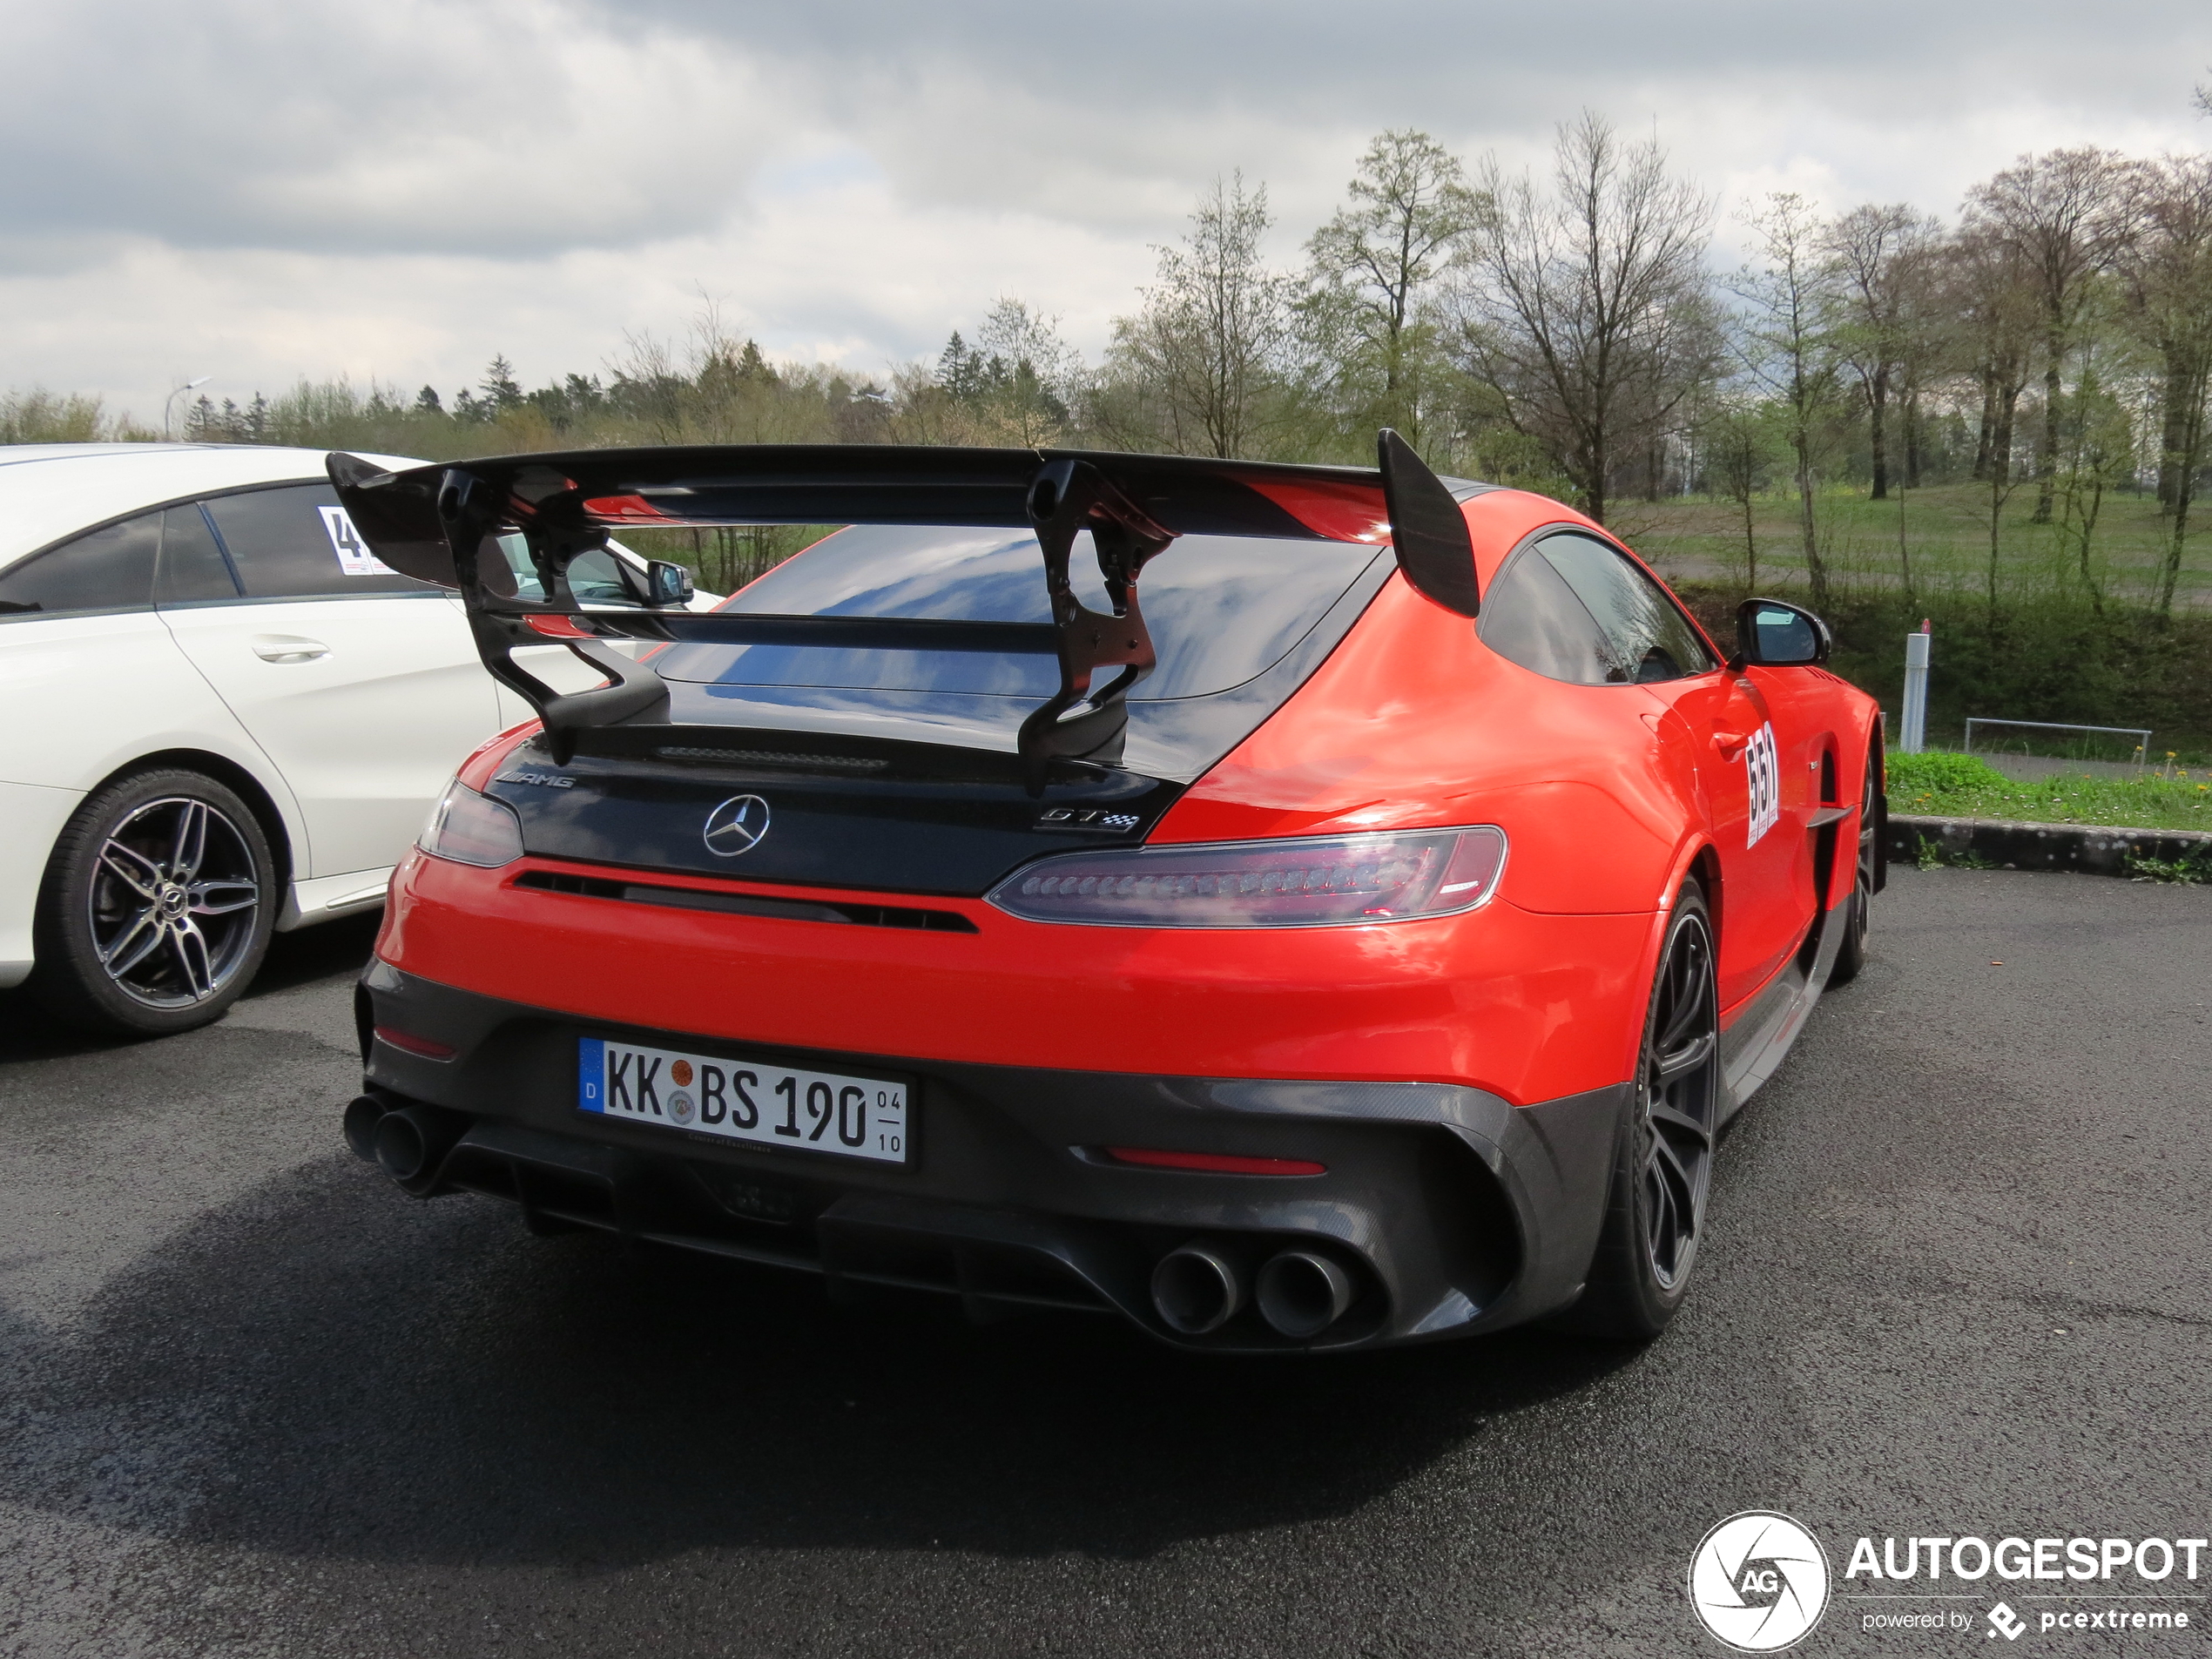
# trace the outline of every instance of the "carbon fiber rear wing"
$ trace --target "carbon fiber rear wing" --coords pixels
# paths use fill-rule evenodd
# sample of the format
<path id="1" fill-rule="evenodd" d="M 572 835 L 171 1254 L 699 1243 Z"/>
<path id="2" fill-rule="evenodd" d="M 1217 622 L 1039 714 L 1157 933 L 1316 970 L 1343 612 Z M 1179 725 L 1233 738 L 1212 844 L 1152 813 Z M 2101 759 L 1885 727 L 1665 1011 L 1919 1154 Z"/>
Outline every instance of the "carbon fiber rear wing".
<path id="1" fill-rule="evenodd" d="M 1057 659 L 1060 689 L 1022 722 L 1016 747 L 1022 777 L 1038 792 L 1054 760 L 1117 756 L 1129 692 L 1156 663 L 1136 593 L 1142 568 L 1184 534 L 1392 543 L 1399 569 L 1417 591 L 1461 616 L 1478 612 L 1472 544 L 1457 499 L 1393 431 L 1381 431 L 1376 470 L 1102 453 L 888 446 L 744 446 L 613 449 L 494 458 L 390 472 L 346 452 L 329 455 L 327 471 L 362 541 L 393 570 L 461 592 L 477 648 L 489 670 L 539 711 L 555 758 L 563 761 L 596 731 L 644 726 L 669 733 L 667 687 L 650 668 L 606 647 L 607 639 L 1032 654 Z M 671 590 L 636 610 L 583 607 L 568 583 L 569 564 L 620 529 L 767 523 L 906 524 L 1024 529 L 1038 536 L 1053 621 L 1042 624 L 687 611 Z M 563 644 L 610 682 L 577 693 L 556 693 L 513 660 L 516 647 Z M 1089 531 L 1112 610 L 1094 611 L 1075 596 L 1069 565 L 1077 536 Z M 524 537 L 544 599 L 523 597 L 508 558 L 489 538 L 516 531 Z M 1094 676 L 1109 668 L 1114 678 L 1094 691 Z"/>

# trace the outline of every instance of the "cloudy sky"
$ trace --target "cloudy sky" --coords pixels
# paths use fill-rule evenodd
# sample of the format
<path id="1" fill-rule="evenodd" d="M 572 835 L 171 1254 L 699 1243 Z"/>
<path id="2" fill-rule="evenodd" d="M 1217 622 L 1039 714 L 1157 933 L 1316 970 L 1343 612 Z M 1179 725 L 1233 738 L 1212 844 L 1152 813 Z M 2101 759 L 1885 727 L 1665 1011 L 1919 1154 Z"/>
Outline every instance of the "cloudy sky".
<path id="1" fill-rule="evenodd" d="M 334 374 L 452 392 L 503 350 L 527 383 L 604 366 L 635 332 L 680 336 L 705 296 L 773 355 L 839 361 L 866 372 L 928 354 L 1003 293 L 1026 297 L 1094 354 L 1207 180 L 1238 167 L 1269 186 L 1283 263 L 1333 205 L 1366 138 L 1383 126 L 1420 125 L 1468 156 L 1541 161 L 1556 125 L 1586 105 L 1661 140 L 1723 204 L 1716 260 L 1731 261 L 1730 213 L 1764 191 L 1794 188 L 1838 207 L 1872 197 L 1952 212 L 1965 186 L 2027 150 L 2088 142 L 2138 152 L 2212 145 L 2190 89 L 2212 77 L 2212 7 L 2202 1 L 1871 0 L 1838 10 L 1740 0 L 1317 3 L 1315 0 L 1122 0 L 1116 6 L 901 0 L 1 0 L 13 69 L 0 126 L 0 387 L 88 390 L 152 419 L 171 387 L 204 374 L 219 399 Z"/>

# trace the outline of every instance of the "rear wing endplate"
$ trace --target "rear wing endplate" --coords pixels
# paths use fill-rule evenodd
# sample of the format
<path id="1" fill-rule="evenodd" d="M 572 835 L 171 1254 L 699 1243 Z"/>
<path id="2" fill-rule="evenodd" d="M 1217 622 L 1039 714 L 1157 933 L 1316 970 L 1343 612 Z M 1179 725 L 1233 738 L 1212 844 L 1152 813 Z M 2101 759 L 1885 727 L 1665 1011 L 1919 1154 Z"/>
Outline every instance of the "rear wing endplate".
<path id="1" fill-rule="evenodd" d="M 1016 744 L 1022 776 L 1035 793 L 1055 760 L 1116 761 L 1127 721 L 1126 695 L 1156 663 L 1137 595 L 1142 569 L 1184 534 L 1390 543 L 1407 583 L 1436 604 L 1471 618 L 1479 608 L 1472 544 L 1457 496 L 1393 431 L 1383 430 L 1376 470 L 1084 452 L 909 446 L 740 446 L 599 450 L 469 461 L 394 472 L 342 451 L 327 457 L 328 473 L 360 536 L 383 563 L 409 577 L 459 590 L 478 651 L 489 671 L 539 711 L 555 758 L 563 762 L 597 730 L 667 724 L 668 690 L 651 668 L 607 647 L 610 639 L 1037 654 L 1057 659 L 1060 688 L 1023 721 Z M 1044 624 L 705 612 L 651 604 L 635 610 L 583 607 L 568 583 L 569 564 L 618 530 L 765 523 L 910 524 L 1028 529 L 1040 542 L 1052 621 Z M 563 644 L 609 681 L 583 692 L 557 693 L 514 661 L 516 647 Z M 1078 536 L 1089 532 L 1111 609 L 1094 611 L 1075 595 L 1069 568 Z M 489 537 L 522 533 L 545 599 L 523 597 L 505 556 Z"/>

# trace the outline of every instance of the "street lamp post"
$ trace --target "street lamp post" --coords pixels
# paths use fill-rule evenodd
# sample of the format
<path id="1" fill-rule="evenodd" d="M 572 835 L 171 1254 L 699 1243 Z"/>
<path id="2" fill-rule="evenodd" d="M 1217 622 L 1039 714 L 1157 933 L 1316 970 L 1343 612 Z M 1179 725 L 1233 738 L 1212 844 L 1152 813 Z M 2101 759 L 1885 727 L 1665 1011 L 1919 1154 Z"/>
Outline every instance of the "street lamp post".
<path id="1" fill-rule="evenodd" d="M 172 437 L 172 418 L 174 401 L 177 396 L 206 383 L 211 376 L 202 376 L 187 381 L 172 390 L 165 404 L 164 428 L 165 442 Z"/>

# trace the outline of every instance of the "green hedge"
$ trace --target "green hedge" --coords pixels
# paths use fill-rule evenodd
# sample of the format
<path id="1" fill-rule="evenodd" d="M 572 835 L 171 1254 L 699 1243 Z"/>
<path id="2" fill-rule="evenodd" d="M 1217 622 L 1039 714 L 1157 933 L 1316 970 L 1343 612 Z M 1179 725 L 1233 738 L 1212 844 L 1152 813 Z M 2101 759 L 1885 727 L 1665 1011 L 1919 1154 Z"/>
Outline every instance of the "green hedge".
<path id="1" fill-rule="evenodd" d="M 2170 751 L 2192 760 L 2212 755 L 2212 618 L 2189 613 L 2164 620 L 2148 609 L 2060 593 L 2001 602 L 1994 612 L 1973 596 L 1947 591 L 1909 606 L 1901 593 L 1875 591 L 1834 597 L 1824 613 L 1837 639 L 1831 668 L 1882 700 L 1894 738 L 1901 699 L 1905 638 L 1925 617 L 1933 622 L 1927 736 L 1932 743 L 1960 745 L 1965 718 L 1972 717 L 2152 728 L 2154 761 Z M 1742 595 L 1716 586 L 1688 584 L 1678 590 L 1724 644 L 1733 640 L 1733 609 Z"/>

